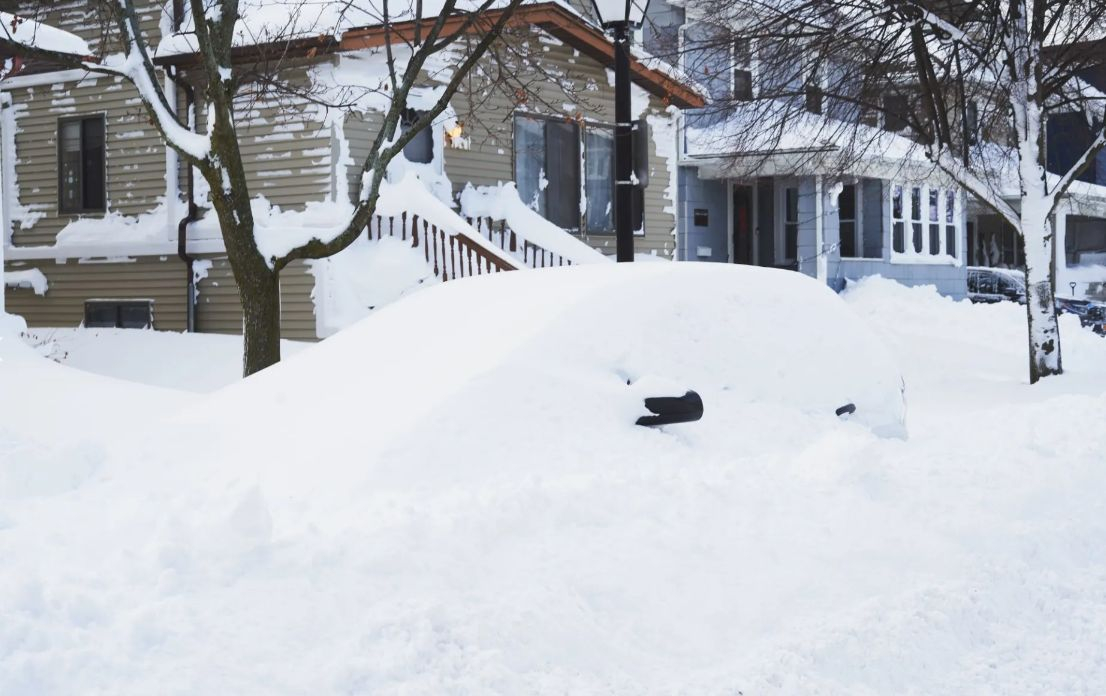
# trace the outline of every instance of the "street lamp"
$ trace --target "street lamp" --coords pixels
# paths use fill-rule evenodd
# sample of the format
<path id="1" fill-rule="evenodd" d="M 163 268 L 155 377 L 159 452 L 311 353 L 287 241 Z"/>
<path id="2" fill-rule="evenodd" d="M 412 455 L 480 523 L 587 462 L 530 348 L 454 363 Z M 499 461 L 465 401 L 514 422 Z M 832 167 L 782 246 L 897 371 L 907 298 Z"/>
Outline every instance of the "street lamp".
<path id="1" fill-rule="evenodd" d="M 649 0 L 592 0 L 597 17 L 601 25 L 613 34 L 615 73 L 615 166 L 616 184 L 615 197 L 616 257 L 618 262 L 633 262 L 634 248 L 632 222 L 633 183 L 632 178 L 633 147 L 630 87 L 630 50 L 631 30 L 639 28 L 643 21 Z"/>

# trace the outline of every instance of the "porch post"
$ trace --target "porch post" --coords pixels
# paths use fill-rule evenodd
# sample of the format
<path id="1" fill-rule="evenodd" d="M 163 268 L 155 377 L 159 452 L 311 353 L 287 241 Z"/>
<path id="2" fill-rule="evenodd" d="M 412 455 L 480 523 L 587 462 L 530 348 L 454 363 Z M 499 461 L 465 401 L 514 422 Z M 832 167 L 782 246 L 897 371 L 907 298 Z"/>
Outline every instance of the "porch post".
<path id="1" fill-rule="evenodd" d="M 828 261 L 826 255 L 824 225 L 823 215 L 824 211 L 824 203 L 823 199 L 824 193 L 823 178 L 820 174 L 815 176 L 814 186 L 815 190 L 815 248 L 816 278 L 825 285 L 828 279 Z"/>

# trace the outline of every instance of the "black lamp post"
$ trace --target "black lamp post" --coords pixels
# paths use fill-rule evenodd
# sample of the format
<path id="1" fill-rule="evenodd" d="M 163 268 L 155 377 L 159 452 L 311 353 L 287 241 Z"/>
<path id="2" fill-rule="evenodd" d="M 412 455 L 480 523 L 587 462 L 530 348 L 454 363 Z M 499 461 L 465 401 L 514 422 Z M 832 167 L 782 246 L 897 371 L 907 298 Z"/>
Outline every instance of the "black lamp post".
<path id="1" fill-rule="evenodd" d="M 632 224 L 633 183 L 632 178 L 633 146 L 630 86 L 630 49 L 631 31 L 641 26 L 649 0 L 592 0 L 598 18 L 602 26 L 613 34 L 614 45 L 615 81 L 615 117 L 616 125 L 614 145 L 616 186 L 615 193 L 615 217 L 617 262 L 632 262 L 634 257 L 634 246 Z"/>

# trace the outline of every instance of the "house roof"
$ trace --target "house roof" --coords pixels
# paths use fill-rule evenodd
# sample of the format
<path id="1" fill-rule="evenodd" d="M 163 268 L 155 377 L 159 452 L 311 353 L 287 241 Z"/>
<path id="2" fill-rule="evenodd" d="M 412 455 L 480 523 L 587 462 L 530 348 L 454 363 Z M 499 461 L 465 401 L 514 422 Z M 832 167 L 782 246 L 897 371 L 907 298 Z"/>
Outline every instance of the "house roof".
<path id="1" fill-rule="evenodd" d="M 431 18 L 423 18 L 420 22 L 413 19 L 394 21 L 387 25 L 380 22 L 350 27 L 349 20 L 335 31 L 307 35 L 299 31 L 300 38 L 287 39 L 288 33 L 284 33 L 281 42 L 265 41 L 265 32 L 249 32 L 250 36 L 261 37 L 259 41 L 242 40 L 233 50 L 233 58 L 243 60 L 266 54 L 268 49 L 278 49 L 282 55 L 315 55 L 322 53 L 353 51 L 383 46 L 388 41 L 414 41 L 417 31 L 425 32 Z M 519 6 L 509 21 L 510 26 L 536 26 L 573 48 L 609 67 L 613 67 L 613 44 L 603 32 L 571 7 L 559 2 L 538 2 Z M 634 50 L 631 60 L 632 81 L 648 92 L 679 108 L 697 108 L 705 105 L 705 97 L 701 89 L 679 71 L 666 63 L 639 50 Z M 198 60 L 194 41 L 189 34 L 178 34 L 166 38 L 158 48 L 155 60 L 160 65 L 187 65 Z M 480 31 L 493 25 L 505 10 L 498 8 L 487 11 L 468 27 L 469 31 Z M 465 29 L 466 15 L 458 15 L 447 20 L 443 34 Z"/>

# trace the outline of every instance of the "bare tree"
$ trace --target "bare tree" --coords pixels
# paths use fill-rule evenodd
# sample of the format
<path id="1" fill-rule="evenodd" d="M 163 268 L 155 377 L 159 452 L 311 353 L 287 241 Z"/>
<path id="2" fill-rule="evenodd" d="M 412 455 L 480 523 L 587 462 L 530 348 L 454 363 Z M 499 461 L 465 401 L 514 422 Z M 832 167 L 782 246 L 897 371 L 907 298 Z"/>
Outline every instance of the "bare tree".
<path id="1" fill-rule="evenodd" d="M 733 90 L 715 101 L 713 118 L 726 124 L 710 130 L 730 140 L 728 147 L 738 152 L 768 152 L 789 138 L 811 144 L 807 158 L 818 158 L 825 171 L 848 166 L 870 156 L 911 158 L 891 131 L 904 135 L 925 159 L 1009 223 L 1024 240 L 1030 382 L 1062 372 L 1052 273 L 1055 255 L 1053 217 L 1059 200 L 1106 143 L 1103 95 L 1078 77 L 1084 70 L 1103 63 L 1106 33 L 1106 3 L 1096 0 L 984 0 L 975 3 L 950 0 L 750 0 L 736 4 L 715 0 L 698 0 L 694 12 L 722 29 L 713 56 L 731 56 L 723 70 L 758 69 L 757 89 Z M 1085 148 L 1062 172 L 1048 174 L 1044 139 L 1050 114 L 1079 113 L 1091 135 Z M 743 162 L 754 170 L 758 163 L 746 157 Z M 756 51 L 742 63 L 741 51 Z M 700 50 L 690 43 L 683 52 Z"/>
<path id="2" fill-rule="evenodd" d="M 178 26 L 194 61 L 189 66 L 189 75 L 196 76 L 208 116 L 206 133 L 195 132 L 178 112 L 162 85 L 148 39 L 142 29 L 136 0 L 90 0 L 87 11 L 97 11 L 107 29 L 96 56 L 80 55 L 61 33 L 21 16 L 1 12 L 0 50 L 7 54 L 124 78 L 134 85 L 149 116 L 167 144 L 206 181 L 239 292 L 244 318 L 244 374 L 249 375 L 280 361 L 280 317 L 279 274 L 294 260 L 321 259 L 342 251 L 362 234 L 374 213 L 388 165 L 417 134 L 441 115 L 470 73 L 501 36 L 521 0 L 444 1 L 424 10 L 424 1 L 404 2 L 344 0 L 319 4 L 310 0 L 282 1 L 288 21 L 258 28 L 249 24 L 249 11 L 265 12 L 262 2 L 231 0 L 177 0 Z M 331 49 L 342 26 L 372 25 L 382 30 L 387 78 L 381 92 L 387 95 L 382 121 L 360 170 L 363 183 L 347 223 L 304 240 L 278 255 L 266 257 L 258 248 L 246 169 L 236 130 L 236 115 L 248 90 L 289 95 L 290 99 L 318 99 L 334 109 L 346 106 L 339 97 L 305 93 L 281 79 L 295 49 L 311 43 L 310 55 Z M 431 105 L 406 127 L 399 128 L 411 91 L 424 81 L 428 60 L 444 51 L 458 51 L 450 74 Z M 244 58 L 242 44 L 248 44 L 252 52 Z M 44 14 L 52 8 L 36 3 Z"/>

